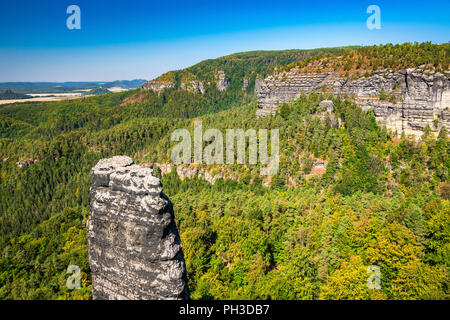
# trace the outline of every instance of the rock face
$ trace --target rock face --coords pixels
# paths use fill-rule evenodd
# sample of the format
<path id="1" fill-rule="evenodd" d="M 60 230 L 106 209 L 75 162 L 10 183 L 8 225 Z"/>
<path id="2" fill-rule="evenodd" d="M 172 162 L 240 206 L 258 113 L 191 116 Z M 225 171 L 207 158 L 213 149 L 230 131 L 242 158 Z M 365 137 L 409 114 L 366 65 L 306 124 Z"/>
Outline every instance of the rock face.
<path id="1" fill-rule="evenodd" d="M 328 121 L 328 123 L 331 127 L 336 128 L 337 128 L 341 127 L 342 123 L 341 119 L 340 118 L 335 116 L 334 109 L 334 105 L 333 101 L 329 100 L 324 100 L 319 103 L 318 114 L 321 119 L 324 120 Z"/>
<path id="2" fill-rule="evenodd" d="M 213 185 L 219 179 L 226 179 L 237 180 L 235 177 L 223 174 L 224 173 L 217 173 L 213 175 L 207 170 L 204 168 L 199 168 L 194 166 L 184 165 L 177 165 L 176 168 L 176 172 L 180 180 L 198 178 L 206 181 Z M 174 165 L 170 163 L 148 163 L 148 166 L 156 166 L 160 171 L 162 175 L 170 174 Z"/>
<path id="3" fill-rule="evenodd" d="M 243 90 L 246 90 L 249 84 L 249 80 L 248 79 L 244 79 L 243 82 Z"/>
<path id="4" fill-rule="evenodd" d="M 170 88 L 174 88 L 176 83 L 165 81 L 152 80 L 147 82 L 142 85 L 142 88 L 145 89 L 156 91 L 159 93 L 165 89 Z M 205 89 L 203 84 L 201 81 L 197 81 L 193 80 L 195 81 L 190 81 L 181 83 L 180 88 L 183 90 L 185 90 L 196 93 L 201 93 L 201 94 L 205 93 Z"/>
<path id="5" fill-rule="evenodd" d="M 91 211 L 88 230 L 88 251 L 92 277 L 93 299 L 125 299 L 129 300 L 148 299 L 187 299 L 189 295 L 187 285 L 185 263 L 179 235 L 175 224 L 172 203 L 162 192 L 162 185 L 159 179 L 153 176 L 151 168 L 144 168 L 134 164 L 131 158 L 123 156 L 117 156 L 112 158 L 100 160 L 92 171 L 92 183 L 90 192 L 91 202 Z"/>
<path id="6" fill-rule="evenodd" d="M 163 81 L 152 80 L 147 82 L 142 85 L 142 88 L 159 92 L 167 88 L 172 88 L 175 86 L 173 82 Z"/>
<path id="7" fill-rule="evenodd" d="M 320 111 L 322 112 L 326 112 L 330 114 L 332 114 L 334 110 L 334 105 L 333 101 L 329 100 L 324 100 L 319 103 Z"/>
<path id="8" fill-rule="evenodd" d="M 226 90 L 229 84 L 229 79 L 227 79 L 225 72 L 222 70 L 220 70 L 216 72 L 216 86 L 219 91 L 223 91 Z"/>
<path id="9" fill-rule="evenodd" d="M 40 161 L 37 159 L 25 159 L 27 160 L 22 160 L 15 163 L 16 166 L 20 168 L 27 168 L 32 164 L 37 163 Z M 5 158 L 1 160 L 4 162 L 10 158 Z"/>
<path id="10" fill-rule="evenodd" d="M 189 91 L 196 93 L 201 93 L 201 94 L 205 93 L 205 91 L 203 83 L 200 81 L 192 81 L 188 82 L 184 82 L 180 84 L 181 89 Z"/>
<path id="11" fill-rule="evenodd" d="M 295 69 L 269 77 L 264 80 L 258 78 L 255 84 L 255 92 L 258 98 L 258 106 L 257 115 L 263 116 L 275 113 L 278 107 L 283 103 L 289 103 L 301 96 L 301 92 L 308 93 L 312 91 L 334 93 L 332 94 L 354 97 L 359 105 L 364 109 L 373 109 L 377 120 L 392 130 L 396 130 L 399 134 L 403 131 L 407 134 L 421 135 L 424 128 L 429 124 L 432 130 L 437 131 L 444 126 L 450 129 L 450 82 L 448 77 L 440 73 L 427 72 L 420 68 L 398 72 L 380 71 L 368 78 L 361 77 L 354 80 L 342 77 L 336 72 L 313 74 L 300 73 Z M 383 89 L 391 99 L 395 97 L 395 101 L 380 101 L 378 97 Z"/>

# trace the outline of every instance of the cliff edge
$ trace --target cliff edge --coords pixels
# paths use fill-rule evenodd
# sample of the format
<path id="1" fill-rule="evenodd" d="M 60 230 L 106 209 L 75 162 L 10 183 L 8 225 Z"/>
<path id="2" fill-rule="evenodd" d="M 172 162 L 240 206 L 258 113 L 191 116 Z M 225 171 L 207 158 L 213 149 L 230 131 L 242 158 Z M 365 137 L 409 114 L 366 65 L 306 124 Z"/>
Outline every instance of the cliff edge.
<path id="1" fill-rule="evenodd" d="M 258 78 L 255 85 L 255 93 L 258 99 L 258 106 L 257 115 L 262 116 L 276 113 L 280 105 L 284 103 L 290 103 L 300 97 L 302 93 L 319 92 L 331 93 L 335 95 L 354 97 L 357 103 L 365 110 L 372 109 L 377 120 L 391 130 L 419 136 L 423 133 L 424 129 L 428 124 L 433 131 L 438 132 L 444 126 L 450 130 L 450 79 L 443 74 L 434 71 L 428 72 L 420 68 L 411 68 L 406 70 L 395 72 L 384 70 L 376 72 L 372 77 L 358 77 L 352 80 L 341 75 L 337 72 L 319 73 L 315 74 L 302 72 L 293 67 L 293 69 L 270 76 L 263 80 Z M 393 101 L 380 101 L 379 97 L 383 90 Z"/>

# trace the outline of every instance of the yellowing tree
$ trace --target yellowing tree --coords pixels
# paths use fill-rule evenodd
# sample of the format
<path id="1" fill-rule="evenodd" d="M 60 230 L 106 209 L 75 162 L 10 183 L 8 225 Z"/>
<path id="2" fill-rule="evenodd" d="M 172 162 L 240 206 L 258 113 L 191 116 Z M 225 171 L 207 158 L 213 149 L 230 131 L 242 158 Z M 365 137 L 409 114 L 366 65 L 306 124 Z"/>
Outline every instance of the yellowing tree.
<path id="1" fill-rule="evenodd" d="M 370 289 L 367 285 L 367 281 L 370 275 L 367 272 L 368 266 L 364 264 L 362 258 L 359 256 L 352 256 L 348 262 L 344 262 L 340 268 L 336 270 L 328 277 L 327 282 L 321 289 L 320 299 L 333 300 L 353 300 L 386 299 L 386 295 L 378 289 Z"/>
<path id="2" fill-rule="evenodd" d="M 418 242 L 416 237 L 410 229 L 396 222 L 395 222 L 380 230 L 370 242 L 366 252 L 366 259 L 370 265 L 376 265 L 380 267 L 384 284 L 389 287 L 390 282 L 396 278 L 399 270 L 406 265 L 413 262 L 418 262 L 423 254 L 422 249 Z"/>
<path id="3" fill-rule="evenodd" d="M 420 262 L 413 262 L 406 265 L 400 269 L 398 277 L 393 281 L 392 288 L 393 297 L 396 299 L 408 300 L 413 299 L 430 299 L 434 300 L 443 299 L 448 299 L 449 295 L 444 293 L 443 289 L 446 285 L 445 282 L 447 281 L 446 277 L 447 273 L 444 267 L 440 268 L 434 266 L 430 266 Z"/>

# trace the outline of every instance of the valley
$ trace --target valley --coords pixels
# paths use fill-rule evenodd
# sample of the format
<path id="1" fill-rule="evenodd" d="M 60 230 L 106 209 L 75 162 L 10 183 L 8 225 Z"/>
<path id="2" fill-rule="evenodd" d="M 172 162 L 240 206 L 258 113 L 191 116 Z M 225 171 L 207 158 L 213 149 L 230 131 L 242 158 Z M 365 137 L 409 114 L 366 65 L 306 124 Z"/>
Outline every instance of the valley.
<path id="1" fill-rule="evenodd" d="M 362 299 L 366 300 L 449 299 L 450 207 L 448 114 L 449 44 L 408 43 L 401 45 L 245 52 L 203 61 L 185 69 L 168 72 L 131 90 L 59 101 L 26 102 L 1 105 L 0 111 L 0 299 L 92 299 L 92 276 L 88 256 L 88 229 L 91 206 L 92 169 L 100 160 L 118 156 L 128 156 L 144 171 L 151 168 L 170 199 L 185 258 L 187 281 L 191 299 L 268 299 L 297 300 Z M 202 122 L 203 130 L 214 129 L 224 132 L 229 129 L 279 130 L 279 171 L 269 176 L 261 175 L 262 163 L 194 163 L 178 165 L 172 163 L 171 150 L 177 143 L 170 138 L 175 130 L 184 129 L 193 137 L 197 121 Z M 80 266 L 81 287 L 71 291 L 66 285 L 68 265 Z M 368 270 L 376 265 L 381 273 L 380 289 L 373 290 L 367 287 Z"/>

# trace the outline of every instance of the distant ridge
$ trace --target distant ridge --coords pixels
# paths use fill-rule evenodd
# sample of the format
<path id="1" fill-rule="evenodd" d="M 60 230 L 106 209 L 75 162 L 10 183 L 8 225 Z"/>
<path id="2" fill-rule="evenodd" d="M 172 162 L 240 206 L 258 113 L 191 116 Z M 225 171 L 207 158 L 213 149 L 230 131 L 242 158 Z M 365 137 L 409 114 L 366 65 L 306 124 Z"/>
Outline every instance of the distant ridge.
<path id="1" fill-rule="evenodd" d="M 19 99 L 25 99 L 32 98 L 31 96 L 24 94 L 15 92 L 10 89 L 6 89 L 5 91 L 0 92 L 0 100 L 4 100 Z"/>
<path id="2" fill-rule="evenodd" d="M 76 90 L 84 90 L 98 88 L 100 87 L 105 88 L 119 87 L 125 89 L 133 89 L 138 88 L 147 81 L 143 79 L 135 79 L 131 80 L 118 80 L 106 82 L 99 81 L 69 82 L 0 82 L 0 91 L 10 89 L 18 93 L 46 93 L 51 92 L 53 93 L 68 92 Z"/>

